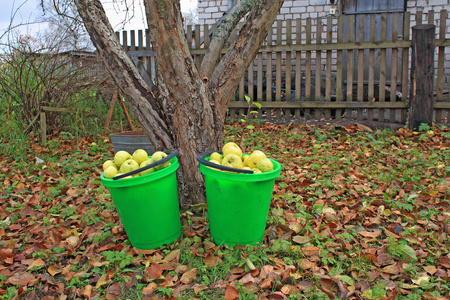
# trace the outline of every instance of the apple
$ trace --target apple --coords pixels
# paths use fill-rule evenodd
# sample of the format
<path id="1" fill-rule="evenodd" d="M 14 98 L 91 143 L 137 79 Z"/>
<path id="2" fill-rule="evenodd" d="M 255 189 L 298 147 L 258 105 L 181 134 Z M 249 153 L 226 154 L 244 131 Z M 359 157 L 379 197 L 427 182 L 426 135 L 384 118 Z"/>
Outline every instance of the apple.
<path id="1" fill-rule="evenodd" d="M 239 146 L 230 145 L 228 146 L 224 146 L 223 150 L 222 150 L 224 157 L 229 154 L 234 154 L 241 158 L 241 163 L 242 161 L 242 151 Z"/>
<path id="2" fill-rule="evenodd" d="M 161 151 L 154 152 L 151 159 L 153 163 L 158 161 L 166 157 L 167 155 L 167 154 Z M 156 170 L 160 170 L 165 168 L 171 165 L 170 161 L 168 161 L 164 163 L 159 165 L 155 166 Z"/>
<path id="3" fill-rule="evenodd" d="M 245 166 L 241 169 L 246 170 L 252 170 L 250 167 L 246 166 Z"/>
<path id="4" fill-rule="evenodd" d="M 267 157 L 266 156 L 263 152 L 259 150 L 255 150 L 250 154 L 246 160 L 247 165 L 251 168 L 256 168 L 257 163 L 262 159 Z"/>
<path id="5" fill-rule="evenodd" d="M 219 162 L 219 165 L 222 161 L 223 157 L 220 153 L 216 152 L 214 152 L 210 155 L 209 159 L 210 161 L 214 160 Z"/>
<path id="6" fill-rule="evenodd" d="M 131 155 L 126 151 L 122 150 L 116 153 L 114 157 L 114 162 L 118 167 L 122 167 L 121 166 L 126 160 L 131 159 Z"/>
<path id="7" fill-rule="evenodd" d="M 253 170 L 254 174 L 263 173 L 260 169 L 256 168 L 251 169 Z"/>
<path id="8" fill-rule="evenodd" d="M 140 164 L 145 161 L 149 159 L 148 156 L 147 152 L 143 149 L 138 149 L 136 150 L 135 150 L 131 157 L 134 160 L 139 164 Z"/>
<path id="9" fill-rule="evenodd" d="M 103 175 L 104 177 L 108 179 L 112 179 L 114 177 L 118 174 L 118 172 L 117 168 L 113 166 L 109 166 L 108 168 L 104 170 Z"/>
<path id="10" fill-rule="evenodd" d="M 221 165 L 221 163 L 219 161 L 215 160 L 209 160 L 209 162 L 216 164 Z"/>
<path id="11" fill-rule="evenodd" d="M 268 172 L 273 170 L 273 165 L 272 160 L 271 162 L 269 158 L 264 158 L 260 160 L 259 160 L 256 166 L 259 169 L 264 173 L 264 172 Z"/>
<path id="12" fill-rule="evenodd" d="M 234 154 L 228 154 L 224 156 L 222 162 L 222 166 L 223 166 L 240 169 L 243 168 L 243 164 L 241 159 L 238 155 Z"/>
<path id="13" fill-rule="evenodd" d="M 151 168 L 143 171 L 142 170 L 139 174 L 141 175 L 145 175 L 156 172 L 156 168 L 154 167 Z M 150 164 L 153 163 L 151 159 L 148 159 L 144 161 L 140 164 L 139 168 L 141 168 Z"/>
<path id="14" fill-rule="evenodd" d="M 115 164 L 113 160 L 108 160 L 104 162 L 102 166 L 104 172 L 108 167 L 114 166 L 112 167 L 115 167 L 117 170 L 118 168 L 116 164 Z"/>
<path id="15" fill-rule="evenodd" d="M 125 179 L 134 178 L 132 176 L 127 176 L 123 178 L 120 178 L 121 181 L 121 179 Z M 117 176 L 122 175 L 125 173 L 117 173 L 116 177 Z"/>
<path id="16" fill-rule="evenodd" d="M 122 173 L 127 173 L 135 170 L 139 168 L 139 164 L 134 160 L 133 159 L 129 159 L 125 161 L 121 164 L 120 171 Z"/>

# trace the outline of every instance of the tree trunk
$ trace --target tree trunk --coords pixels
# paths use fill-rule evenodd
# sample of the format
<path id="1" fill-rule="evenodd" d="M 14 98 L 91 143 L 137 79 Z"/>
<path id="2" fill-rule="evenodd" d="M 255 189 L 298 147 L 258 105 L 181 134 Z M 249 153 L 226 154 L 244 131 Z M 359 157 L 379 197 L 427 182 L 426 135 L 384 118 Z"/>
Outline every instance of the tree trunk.
<path id="1" fill-rule="evenodd" d="M 224 125 L 228 104 L 235 92 L 241 78 L 252 61 L 265 38 L 284 0 L 245 0 L 239 3 L 253 9 L 249 14 L 245 25 L 240 36 L 216 68 L 204 66 L 209 76 L 200 76 L 190 53 L 185 35 L 179 2 L 163 0 L 144 0 L 150 38 L 158 67 L 157 94 L 155 96 L 140 75 L 137 69 L 117 39 L 99 0 L 75 0 L 79 12 L 95 46 L 109 71 L 126 96 L 133 114 L 141 124 L 145 133 L 157 150 L 176 148 L 179 152 L 180 169 L 178 173 L 179 193 L 181 205 L 206 202 L 203 177 L 196 159 L 198 153 L 209 150 L 220 150 L 223 143 Z M 223 35 L 213 38 L 210 44 L 223 44 Z"/>

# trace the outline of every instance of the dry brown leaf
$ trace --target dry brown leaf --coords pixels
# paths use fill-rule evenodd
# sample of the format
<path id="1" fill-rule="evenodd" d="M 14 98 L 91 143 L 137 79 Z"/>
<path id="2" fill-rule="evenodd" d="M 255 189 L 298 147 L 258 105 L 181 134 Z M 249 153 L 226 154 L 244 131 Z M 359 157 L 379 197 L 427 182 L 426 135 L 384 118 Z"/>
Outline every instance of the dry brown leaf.
<path id="1" fill-rule="evenodd" d="M 45 266 L 45 262 L 41 259 L 40 258 L 36 260 L 35 260 L 31 263 L 27 269 L 27 271 L 34 267 L 36 267 Z"/>
<path id="2" fill-rule="evenodd" d="M 107 276 L 108 276 L 107 274 L 103 274 L 99 279 L 96 284 L 95 289 L 96 289 L 102 286 L 107 284 L 108 283 Z"/>
<path id="3" fill-rule="evenodd" d="M 232 300 L 237 299 L 239 298 L 239 294 L 236 288 L 230 285 L 228 285 L 225 291 L 225 295 L 224 299 L 227 300 Z"/>
<path id="4" fill-rule="evenodd" d="M 212 254 L 211 254 L 204 258 L 203 257 L 203 261 L 206 267 L 213 267 L 218 265 L 222 263 L 222 261 L 219 257 L 215 256 Z"/>
<path id="5" fill-rule="evenodd" d="M 152 265 L 147 268 L 147 273 L 150 279 L 155 280 L 159 279 L 162 276 L 163 270 L 159 264 L 155 263 L 152 264 Z"/>
<path id="6" fill-rule="evenodd" d="M 185 284 L 188 284 L 193 282 L 197 274 L 198 268 L 194 268 L 184 273 L 181 278 L 180 281 Z"/>
<path id="7" fill-rule="evenodd" d="M 17 272 L 12 275 L 12 276 L 8 278 L 7 282 L 12 285 L 16 285 L 21 284 L 19 285 L 24 286 L 26 285 L 31 281 L 35 279 L 35 277 L 31 274 L 27 272 Z"/>
<path id="8" fill-rule="evenodd" d="M 143 288 L 142 292 L 144 295 L 148 295 L 152 294 L 155 289 L 157 288 L 157 284 L 152 282 L 153 283 L 148 284 L 145 288 Z"/>
<path id="9" fill-rule="evenodd" d="M 181 250 L 182 249 L 178 249 L 171 251 L 164 259 L 164 260 L 169 262 L 175 259 L 177 259 L 178 260 L 180 256 Z"/>

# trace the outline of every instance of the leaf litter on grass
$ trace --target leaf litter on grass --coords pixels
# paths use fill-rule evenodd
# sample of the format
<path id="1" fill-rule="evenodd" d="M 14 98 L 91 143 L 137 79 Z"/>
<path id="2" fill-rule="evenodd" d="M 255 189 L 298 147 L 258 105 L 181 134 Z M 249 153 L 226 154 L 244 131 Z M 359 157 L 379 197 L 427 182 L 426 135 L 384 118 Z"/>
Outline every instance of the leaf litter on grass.
<path id="1" fill-rule="evenodd" d="M 210 238 L 206 205 L 188 206 L 182 209 L 183 236 L 173 244 L 156 250 L 139 250 L 131 247 L 108 192 L 100 183 L 101 163 L 113 153 L 111 145 L 101 137 L 59 142 L 57 148 L 30 146 L 30 156 L 19 159 L 0 154 L 0 295 L 5 299 L 125 299 L 300 299 L 385 299 L 448 298 L 450 287 L 450 213 L 450 132 L 448 128 L 434 128 L 433 135 L 401 129 L 397 131 L 369 130 L 360 126 L 321 126 L 257 124 L 251 129 L 238 122 L 226 125 L 225 140 L 237 142 L 244 149 L 260 149 L 282 164 L 282 174 L 276 181 L 263 243 L 257 246 L 218 246 Z M 45 163 L 35 163 L 37 155 Z M 98 145 L 94 150 L 90 144 L 95 141 Z"/>

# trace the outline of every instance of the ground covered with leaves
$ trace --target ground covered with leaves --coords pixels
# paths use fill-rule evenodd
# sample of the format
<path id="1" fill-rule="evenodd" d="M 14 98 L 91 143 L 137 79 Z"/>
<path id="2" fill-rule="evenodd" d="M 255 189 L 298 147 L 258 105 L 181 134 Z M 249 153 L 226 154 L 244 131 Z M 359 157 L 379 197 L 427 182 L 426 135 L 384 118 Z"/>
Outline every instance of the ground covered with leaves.
<path id="1" fill-rule="evenodd" d="M 235 141 L 245 150 L 261 149 L 282 164 L 282 173 L 276 181 L 263 242 L 256 246 L 221 246 L 213 243 L 209 231 L 206 206 L 202 205 L 184 207 L 181 211 L 183 235 L 174 244 L 155 250 L 137 250 L 130 245 L 109 193 L 100 180 L 102 162 L 114 155 L 107 136 L 75 139 L 69 135 L 55 134 L 45 147 L 34 145 L 25 153 L 2 152 L 0 156 L 0 295 L 3 299 L 302 299 L 445 299 L 450 297 L 450 130 L 444 127 L 428 128 L 420 132 L 401 129 L 397 131 L 373 130 L 363 126 L 313 126 L 233 123 L 226 126 L 226 141 Z"/>

